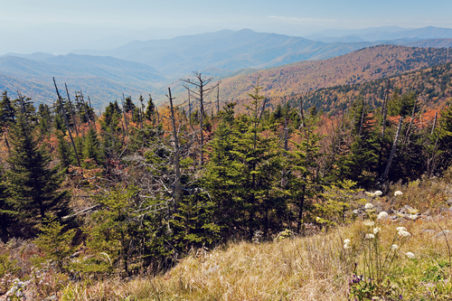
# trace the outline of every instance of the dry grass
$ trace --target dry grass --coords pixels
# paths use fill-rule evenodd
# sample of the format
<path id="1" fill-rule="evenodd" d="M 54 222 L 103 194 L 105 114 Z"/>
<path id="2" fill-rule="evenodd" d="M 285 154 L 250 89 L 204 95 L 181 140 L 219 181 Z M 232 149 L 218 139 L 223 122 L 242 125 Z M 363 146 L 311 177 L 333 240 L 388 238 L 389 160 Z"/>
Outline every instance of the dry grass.
<path id="1" fill-rule="evenodd" d="M 151 279 L 140 278 L 127 282 L 115 280 L 98 283 L 88 288 L 80 284 L 76 284 L 68 289 L 70 299 L 85 300 L 108 300 L 129 298 L 129 300 L 347 300 L 348 282 L 352 274 L 355 262 L 360 262 L 359 250 L 363 234 L 369 230 L 358 221 L 352 225 L 334 230 L 326 234 L 321 234 L 311 237 L 300 237 L 281 241 L 256 244 L 243 242 L 229 245 L 228 247 L 201 254 L 193 254 L 184 259 L 174 268 L 165 274 Z M 413 235 L 400 250 L 401 254 L 410 251 L 417 255 L 415 261 L 400 256 L 396 265 L 406 279 L 407 283 L 415 283 L 419 294 L 424 294 L 428 289 L 429 282 L 424 284 L 418 280 L 425 274 L 425 270 L 439 262 L 447 260 L 450 256 L 444 236 L 436 234 L 442 229 L 452 229 L 452 222 L 449 217 L 437 217 L 432 222 L 406 222 L 402 224 L 389 222 L 382 223 L 381 240 L 383 246 L 389 248 L 397 226 L 405 226 Z M 351 238 L 355 256 L 346 258 L 342 245 L 343 238 Z M 412 292 L 407 291 L 404 295 L 411 296 Z"/>

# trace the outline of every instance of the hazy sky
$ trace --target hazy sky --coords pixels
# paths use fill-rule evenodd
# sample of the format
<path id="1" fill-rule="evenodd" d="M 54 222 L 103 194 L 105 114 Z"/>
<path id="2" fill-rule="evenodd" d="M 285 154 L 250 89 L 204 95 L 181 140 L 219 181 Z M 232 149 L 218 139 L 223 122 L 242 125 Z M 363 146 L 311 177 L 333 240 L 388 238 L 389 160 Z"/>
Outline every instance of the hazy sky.
<path id="1" fill-rule="evenodd" d="M 307 36 L 328 29 L 350 29 L 383 26 L 422 27 L 427 26 L 452 27 L 452 0 L 446 0 L 266 0 L 225 0 L 221 1 L 207 0 L 20 0 L 0 0 L 0 34 L 2 38 L 0 53 L 13 52 L 27 53 L 37 51 L 62 53 L 77 49 L 98 49 L 114 47 L 136 39 L 141 40 L 172 37 L 178 35 L 213 31 L 221 29 L 237 29 L 248 28 L 258 31 L 273 32 L 301 36 Z"/>

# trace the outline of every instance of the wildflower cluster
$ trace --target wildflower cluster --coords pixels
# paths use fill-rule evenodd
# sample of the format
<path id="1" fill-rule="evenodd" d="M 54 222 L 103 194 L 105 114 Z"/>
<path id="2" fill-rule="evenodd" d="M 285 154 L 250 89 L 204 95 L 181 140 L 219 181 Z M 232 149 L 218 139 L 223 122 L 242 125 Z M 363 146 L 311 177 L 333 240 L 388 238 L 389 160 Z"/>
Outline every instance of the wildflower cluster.
<path id="1" fill-rule="evenodd" d="M 394 273 L 394 267 L 400 258 L 400 254 L 404 254 L 409 259 L 415 259 L 415 253 L 408 251 L 404 253 L 399 252 L 404 244 L 411 235 L 406 228 L 401 226 L 396 228 L 390 247 L 385 247 L 380 238 L 383 231 L 381 222 L 389 217 L 388 212 L 382 211 L 377 214 L 375 206 L 371 203 L 368 203 L 363 206 L 368 218 L 361 223 L 364 227 L 361 236 L 361 240 L 357 239 L 357 245 L 360 245 L 359 253 L 355 254 L 355 262 L 360 261 L 357 265 L 357 269 L 349 282 L 350 288 L 349 292 L 350 296 L 359 300 L 370 299 L 375 296 L 384 296 L 392 298 L 398 294 L 391 282 L 391 278 Z M 344 249 L 348 248 L 351 242 L 350 239 L 344 242 Z"/>

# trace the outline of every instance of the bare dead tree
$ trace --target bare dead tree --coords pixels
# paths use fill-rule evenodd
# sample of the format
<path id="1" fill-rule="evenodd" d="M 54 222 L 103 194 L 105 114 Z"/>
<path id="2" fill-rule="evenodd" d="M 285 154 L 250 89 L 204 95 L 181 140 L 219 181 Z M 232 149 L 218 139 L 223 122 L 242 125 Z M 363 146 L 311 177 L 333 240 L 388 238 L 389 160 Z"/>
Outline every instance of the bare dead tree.
<path id="1" fill-rule="evenodd" d="M 396 133 L 394 137 L 393 145 L 392 145 L 390 153 L 382 178 L 383 182 L 387 182 L 386 181 L 388 177 L 391 166 L 396 152 L 398 141 L 400 134 L 402 126 L 403 120 L 403 116 L 400 116 L 400 117 Z"/>
<path id="2" fill-rule="evenodd" d="M 283 139 L 283 148 L 284 152 L 283 156 L 287 158 L 287 153 L 289 149 L 288 143 L 289 139 L 289 129 L 288 125 L 289 119 L 289 108 L 286 101 L 284 101 L 284 118 Z M 284 167 L 282 170 L 281 185 L 281 187 L 285 188 L 287 184 L 287 171 Z"/>
<path id="3" fill-rule="evenodd" d="M 143 125 L 144 117 L 145 107 L 143 102 L 143 98 L 140 94 L 139 100 L 141 105 L 139 112 L 140 125 L 140 129 L 143 129 Z"/>
<path id="4" fill-rule="evenodd" d="M 123 118 L 124 122 L 125 132 L 128 133 L 128 121 L 125 109 L 125 97 L 123 92 L 122 97 L 122 104 Z"/>
<path id="5" fill-rule="evenodd" d="M 217 85 L 217 89 L 216 102 L 217 114 L 219 113 L 220 109 L 220 85 L 221 81 L 218 81 Z"/>
<path id="6" fill-rule="evenodd" d="M 409 124 L 408 124 L 404 139 L 403 143 L 405 146 L 408 142 L 409 144 L 409 139 L 411 135 L 411 128 L 415 118 L 415 115 L 417 107 L 417 99 L 415 99 L 414 102 L 412 110 Z"/>
<path id="7" fill-rule="evenodd" d="M 168 88 L 168 97 L 170 104 L 171 117 L 173 138 L 174 156 L 173 162 L 174 166 L 175 177 L 174 186 L 174 194 L 175 204 L 177 205 L 181 199 L 182 193 L 181 181 L 180 160 L 179 155 L 180 157 L 180 149 L 178 136 L 178 132 L 176 124 L 176 118 L 174 110 L 172 94 L 171 93 L 171 88 Z"/>
<path id="8" fill-rule="evenodd" d="M 361 136 L 363 124 L 364 122 L 364 118 L 366 114 L 366 108 L 365 103 L 363 98 L 362 101 L 362 106 L 360 120 L 358 135 L 359 136 Z"/>
<path id="9" fill-rule="evenodd" d="M 65 121 L 65 125 L 66 125 L 71 142 L 74 152 L 74 153 L 76 157 L 77 163 L 80 168 L 81 165 L 80 160 L 74 141 L 71 130 L 69 126 L 68 118 L 63 105 L 63 100 L 59 92 L 56 82 L 55 77 L 53 77 L 53 80 L 57 95 L 59 104 L 58 105 L 58 109 L 60 113 L 61 114 L 62 114 Z"/>
<path id="10" fill-rule="evenodd" d="M 383 141 L 386 129 L 387 117 L 387 109 L 389 94 L 389 84 L 390 86 L 389 80 L 388 80 L 383 102 L 382 109 L 382 123 L 381 140 Z"/>
<path id="11" fill-rule="evenodd" d="M 79 133 L 77 125 L 76 116 L 75 112 L 73 110 L 73 106 L 71 101 L 70 96 L 67 85 L 65 82 L 65 88 L 69 105 L 70 111 L 70 115 L 71 115 L 74 126 L 75 132 L 76 130 L 76 135 L 79 136 Z"/>
<path id="12" fill-rule="evenodd" d="M 304 111 L 303 96 L 300 96 L 299 103 L 299 111 L 301 122 L 300 128 L 303 128 L 305 125 L 305 118 Z"/>
<path id="13" fill-rule="evenodd" d="M 204 116 L 205 118 L 204 98 L 208 92 L 212 90 L 214 87 L 207 88 L 207 86 L 212 80 L 212 78 L 207 78 L 202 75 L 203 74 L 198 72 L 194 74 L 194 79 L 186 79 L 182 80 L 186 85 L 183 86 L 189 90 L 198 97 L 200 110 L 199 118 L 200 126 L 200 164 L 201 168 L 204 164 Z"/>
<path id="14" fill-rule="evenodd" d="M 382 166 L 383 157 L 384 141 L 385 134 L 386 130 L 387 118 L 387 108 L 389 96 L 389 88 L 390 84 L 389 80 L 387 80 L 386 89 L 384 96 L 384 98 L 382 108 L 382 127 L 380 139 L 380 149 L 379 153 L 378 166 Z"/>
<path id="15" fill-rule="evenodd" d="M 436 127 L 437 121 L 438 111 L 437 113 L 436 111 L 435 116 L 432 126 L 431 133 L 429 134 L 433 135 Z"/>

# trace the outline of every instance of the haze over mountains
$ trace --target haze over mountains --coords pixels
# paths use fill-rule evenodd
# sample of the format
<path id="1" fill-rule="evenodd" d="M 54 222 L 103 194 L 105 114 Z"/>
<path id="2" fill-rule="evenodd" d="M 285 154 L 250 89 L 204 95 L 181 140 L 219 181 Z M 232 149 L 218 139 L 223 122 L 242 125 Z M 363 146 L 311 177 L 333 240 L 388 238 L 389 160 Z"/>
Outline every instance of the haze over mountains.
<path id="1" fill-rule="evenodd" d="M 350 32 L 343 36 L 337 34 L 332 38 L 319 36 L 309 39 L 269 33 L 258 33 L 247 29 L 238 31 L 224 30 L 217 32 L 187 36 L 164 40 L 134 41 L 118 48 L 104 51 L 75 51 L 76 54 L 57 56 L 45 53 L 37 53 L 29 55 L 11 54 L 0 57 L 0 90 L 6 90 L 13 94 L 18 90 L 37 101 L 49 101 L 54 99 L 52 77 L 55 76 L 59 82 L 67 82 L 71 90 L 82 90 L 91 97 L 95 106 L 99 108 L 109 101 L 122 98 L 122 93 L 134 96 L 151 92 L 158 96 L 164 94 L 164 88 L 169 84 L 173 84 L 182 77 L 186 77 L 193 71 L 201 71 L 218 78 L 222 78 L 239 74 L 247 74 L 260 69 L 280 66 L 302 61 L 326 59 L 346 54 L 367 47 L 382 44 L 389 44 L 422 47 L 452 47 L 452 29 L 429 27 L 417 29 L 381 28 Z"/>

